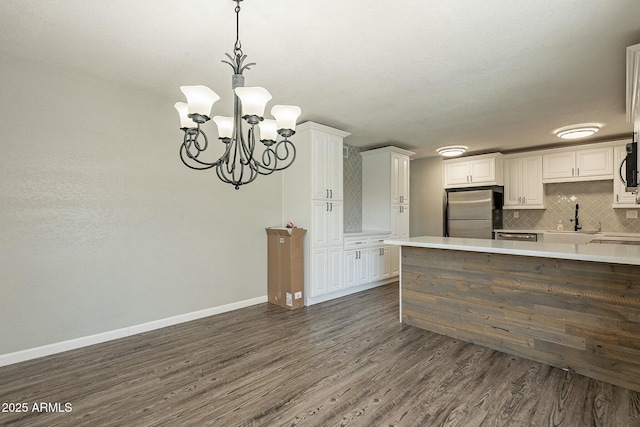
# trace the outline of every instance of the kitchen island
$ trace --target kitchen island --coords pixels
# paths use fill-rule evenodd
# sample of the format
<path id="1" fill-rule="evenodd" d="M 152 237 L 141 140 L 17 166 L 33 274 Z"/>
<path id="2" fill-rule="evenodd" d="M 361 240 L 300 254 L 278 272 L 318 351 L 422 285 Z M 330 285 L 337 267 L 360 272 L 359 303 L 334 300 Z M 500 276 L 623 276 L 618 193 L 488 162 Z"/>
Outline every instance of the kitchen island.
<path id="1" fill-rule="evenodd" d="M 555 366 L 572 370 L 583 375 L 640 391 L 640 246 L 617 244 L 564 244 L 433 237 L 418 237 L 407 239 L 389 239 L 386 243 L 401 246 L 400 318 L 403 322 L 435 332 Z"/>

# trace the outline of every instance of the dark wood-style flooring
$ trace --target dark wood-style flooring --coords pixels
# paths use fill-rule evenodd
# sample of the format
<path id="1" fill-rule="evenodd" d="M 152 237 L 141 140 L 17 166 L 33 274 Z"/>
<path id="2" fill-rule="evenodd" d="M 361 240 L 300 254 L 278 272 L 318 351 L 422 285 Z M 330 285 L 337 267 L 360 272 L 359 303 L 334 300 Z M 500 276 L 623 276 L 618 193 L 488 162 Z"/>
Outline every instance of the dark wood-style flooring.
<path id="1" fill-rule="evenodd" d="M 0 425 L 43 426 L 394 426 L 640 426 L 640 393 L 409 326 L 398 323 L 398 285 L 393 284 L 292 312 L 267 303 L 49 357 L 0 368 L 0 401 L 6 410 L 10 403 L 28 403 L 28 412 L 0 412 Z M 41 402 L 56 412 L 34 411 L 32 406 Z"/>

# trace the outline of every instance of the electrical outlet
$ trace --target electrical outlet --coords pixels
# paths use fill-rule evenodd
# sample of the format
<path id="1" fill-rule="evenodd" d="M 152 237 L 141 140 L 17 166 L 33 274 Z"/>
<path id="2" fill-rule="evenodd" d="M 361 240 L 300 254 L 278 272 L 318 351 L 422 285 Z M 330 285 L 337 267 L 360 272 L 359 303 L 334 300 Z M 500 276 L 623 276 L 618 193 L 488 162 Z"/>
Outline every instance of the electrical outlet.
<path id="1" fill-rule="evenodd" d="M 513 211 L 513 218 L 518 219 L 519 217 L 519 211 Z"/>
<path id="2" fill-rule="evenodd" d="M 636 210 L 627 210 L 626 213 L 626 218 L 629 219 L 637 219 L 638 217 L 638 211 Z"/>

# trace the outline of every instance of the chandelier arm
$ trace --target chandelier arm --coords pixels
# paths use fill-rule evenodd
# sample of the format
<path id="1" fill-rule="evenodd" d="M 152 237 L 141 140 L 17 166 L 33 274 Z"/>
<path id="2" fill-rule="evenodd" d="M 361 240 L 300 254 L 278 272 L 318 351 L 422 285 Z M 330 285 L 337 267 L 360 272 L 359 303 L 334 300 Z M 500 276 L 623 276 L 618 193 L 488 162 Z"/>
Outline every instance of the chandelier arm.
<path id="1" fill-rule="evenodd" d="M 285 139 L 275 144 L 277 145 L 273 148 L 269 148 L 263 152 L 263 161 L 264 165 L 261 165 L 263 170 L 258 171 L 263 175 L 268 175 L 274 172 L 283 170 L 289 167 L 295 160 L 297 152 L 294 144 L 287 139 Z M 274 156 L 274 163 L 273 167 L 269 167 L 271 160 L 266 161 L 265 156 L 266 152 L 270 152 L 269 156 Z M 286 154 L 282 156 L 278 154 L 278 150 L 283 147 Z M 278 166 L 278 160 L 283 161 L 287 160 L 288 159 L 290 160 L 282 166 Z M 289 158 L 290 153 L 291 157 Z"/>
<path id="2" fill-rule="evenodd" d="M 197 158 L 203 150 L 204 151 L 208 146 L 208 139 L 205 133 L 200 130 L 198 125 L 198 128 L 189 128 L 185 130 L 185 134 L 183 139 L 183 143 L 180 148 L 180 157 L 183 163 L 190 168 L 196 170 L 204 170 L 209 169 L 217 165 L 218 161 L 211 163 L 202 161 Z M 196 141 L 200 133 L 205 139 L 204 148 Z M 191 149 L 193 146 L 196 150 L 195 155 Z M 188 162 L 186 158 L 190 159 Z"/>

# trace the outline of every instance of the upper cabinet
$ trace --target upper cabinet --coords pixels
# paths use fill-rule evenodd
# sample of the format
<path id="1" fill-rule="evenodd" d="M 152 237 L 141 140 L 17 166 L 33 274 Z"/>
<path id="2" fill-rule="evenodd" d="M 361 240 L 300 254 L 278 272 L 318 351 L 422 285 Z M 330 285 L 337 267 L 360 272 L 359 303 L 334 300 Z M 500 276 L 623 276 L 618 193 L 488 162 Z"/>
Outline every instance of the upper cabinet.
<path id="1" fill-rule="evenodd" d="M 445 160 L 443 163 L 444 180 L 445 188 L 466 187 L 490 185 L 503 185 L 503 168 L 502 155 L 499 153 L 475 156 L 458 159 Z"/>
<path id="2" fill-rule="evenodd" d="M 385 147 L 377 149 L 361 152 L 363 164 L 362 193 L 362 229 L 384 230 L 393 231 L 392 237 L 408 236 L 409 222 L 409 192 L 410 158 L 415 153 L 395 147 Z"/>
<path id="3" fill-rule="evenodd" d="M 343 170 L 342 166 L 343 144 L 343 137 L 337 134 L 320 131 L 314 131 L 310 140 L 312 155 L 314 160 L 311 164 L 312 192 L 312 198 L 316 200 L 323 200 L 327 199 L 338 200 L 343 200 Z"/>
<path id="4" fill-rule="evenodd" d="M 598 180 L 613 179 L 613 150 L 611 146 L 604 146 L 606 147 L 554 150 L 543 154 L 543 182 L 547 183 Z"/>
<path id="5" fill-rule="evenodd" d="M 410 160 L 408 155 L 401 152 L 390 152 L 391 160 L 391 203 L 396 204 L 405 204 L 409 203 L 409 164 Z"/>
<path id="6" fill-rule="evenodd" d="M 542 155 L 513 155 L 504 157 L 504 173 L 505 177 L 504 204 L 504 209 L 544 209 L 544 195 L 542 177 Z"/>

